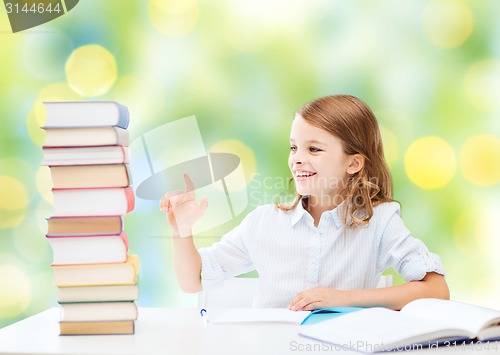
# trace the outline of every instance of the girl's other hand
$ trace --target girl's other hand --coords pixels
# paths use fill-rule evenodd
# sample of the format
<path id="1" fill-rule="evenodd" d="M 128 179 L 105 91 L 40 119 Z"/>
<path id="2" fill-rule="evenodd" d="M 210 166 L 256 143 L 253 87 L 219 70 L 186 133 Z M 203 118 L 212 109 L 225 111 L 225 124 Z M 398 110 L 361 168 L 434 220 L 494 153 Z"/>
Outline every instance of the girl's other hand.
<path id="1" fill-rule="evenodd" d="M 193 183 L 188 174 L 184 174 L 184 178 L 186 186 L 186 190 L 178 190 L 167 192 L 160 201 L 160 210 L 166 214 L 168 222 L 172 228 L 175 235 L 182 237 L 187 237 L 192 235 L 191 229 L 193 225 L 204 213 L 208 206 L 208 200 L 206 196 L 201 200 L 200 205 L 196 204 L 196 198 Z"/>
<path id="2" fill-rule="evenodd" d="M 288 309 L 295 311 L 303 310 L 306 311 L 311 311 L 315 309 L 329 307 L 350 306 L 347 295 L 347 291 L 343 291 L 329 288 L 312 288 L 299 293 L 292 301 L 288 307 Z"/>

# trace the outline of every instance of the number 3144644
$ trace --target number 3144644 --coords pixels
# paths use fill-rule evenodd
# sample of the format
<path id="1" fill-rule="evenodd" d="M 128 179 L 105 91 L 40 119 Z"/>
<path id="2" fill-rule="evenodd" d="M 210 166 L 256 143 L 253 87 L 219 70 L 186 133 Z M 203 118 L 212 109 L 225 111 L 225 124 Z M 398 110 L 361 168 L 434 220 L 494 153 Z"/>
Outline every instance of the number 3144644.
<path id="1" fill-rule="evenodd" d="M 27 13 L 25 14 L 32 13 L 54 13 L 52 12 L 59 13 L 63 11 L 60 5 L 60 2 L 53 3 L 33 3 L 29 5 L 26 3 L 22 4 L 16 3 L 10 3 L 5 3 L 6 10 L 8 14 L 15 13 Z"/>

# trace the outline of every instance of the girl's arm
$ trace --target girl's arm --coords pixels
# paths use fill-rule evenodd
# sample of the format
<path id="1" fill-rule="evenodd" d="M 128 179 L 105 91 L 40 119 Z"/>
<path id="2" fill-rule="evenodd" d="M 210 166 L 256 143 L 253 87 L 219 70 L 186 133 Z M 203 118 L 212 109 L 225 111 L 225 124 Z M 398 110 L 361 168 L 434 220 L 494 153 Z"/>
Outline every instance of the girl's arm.
<path id="1" fill-rule="evenodd" d="M 311 310 L 319 308 L 331 307 L 352 306 L 366 307 L 379 306 L 398 310 L 411 301 L 420 298 L 432 298 L 449 299 L 449 290 L 446 282 L 443 276 L 434 272 L 430 272 L 420 281 L 413 281 L 402 285 L 382 288 L 345 291 L 327 288 L 315 288 L 304 291 L 298 294 L 290 304 L 288 309 L 297 310 Z"/>
<path id="2" fill-rule="evenodd" d="M 177 279 L 180 287 L 183 291 L 193 293 L 202 291 L 201 280 L 201 258 L 191 236 L 182 238 L 174 235 L 172 242 L 172 248 L 174 268 Z"/>
<path id="3" fill-rule="evenodd" d="M 166 213 L 167 219 L 172 229 L 172 249 L 174 265 L 174 269 L 181 289 L 186 292 L 198 292 L 202 290 L 201 281 L 201 257 L 193 241 L 192 234 L 192 226 L 202 215 L 208 206 L 208 202 L 205 197 L 197 206 L 195 199 L 194 186 L 188 175 L 184 175 L 184 179 L 186 184 L 186 191 L 179 191 L 167 192 L 160 202 L 160 208 L 162 212 Z"/>

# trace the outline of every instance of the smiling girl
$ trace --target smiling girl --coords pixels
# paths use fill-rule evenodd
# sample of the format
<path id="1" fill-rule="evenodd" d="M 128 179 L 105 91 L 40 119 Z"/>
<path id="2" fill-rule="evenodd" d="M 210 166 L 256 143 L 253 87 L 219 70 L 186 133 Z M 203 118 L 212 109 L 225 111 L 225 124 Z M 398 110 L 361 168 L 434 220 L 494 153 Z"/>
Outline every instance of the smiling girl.
<path id="1" fill-rule="evenodd" d="M 173 244 L 174 265 L 180 286 L 185 292 L 196 292 L 213 287 L 234 276 L 254 270 L 259 272 L 258 289 L 254 299 L 254 307 L 287 307 L 293 310 L 310 310 L 318 308 L 340 306 L 382 306 L 398 310 L 412 300 L 425 297 L 449 299 L 448 287 L 444 278 L 444 268 L 438 256 L 429 252 L 423 242 L 411 236 L 400 216 L 400 205 L 392 200 L 392 187 L 391 176 L 384 159 L 382 142 L 376 118 L 366 104 L 353 96 L 337 95 L 317 99 L 300 108 L 293 119 L 290 137 L 290 154 L 288 163 L 296 186 L 296 198 L 291 205 L 265 205 L 257 208 L 246 216 L 242 223 L 222 237 L 221 241 L 207 248 L 196 249 L 191 234 L 191 227 L 201 216 L 209 204 L 206 198 L 196 205 L 193 185 L 189 177 L 185 176 L 187 190 L 168 192 L 160 202 L 160 208 L 165 213 L 174 233 Z M 376 288 L 382 272 L 391 267 L 408 281 L 404 285 Z"/>

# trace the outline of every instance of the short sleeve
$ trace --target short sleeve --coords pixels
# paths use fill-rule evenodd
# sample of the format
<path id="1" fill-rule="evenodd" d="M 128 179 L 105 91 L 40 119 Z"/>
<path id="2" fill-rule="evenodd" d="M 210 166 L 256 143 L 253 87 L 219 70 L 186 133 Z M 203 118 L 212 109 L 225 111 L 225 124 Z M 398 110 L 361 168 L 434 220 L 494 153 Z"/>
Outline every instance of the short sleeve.
<path id="1" fill-rule="evenodd" d="M 428 272 L 435 272 L 445 276 L 445 270 L 440 258 L 437 254 L 431 253 L 422 241 L 413 237 L 404 224 L 400 216 L 399 207 L 393 211 L 384 219 L 388 221 L 383 229 L 379 246 L 377 265 L 377 272 L 381 273 L 385 270 L 391 267 L 398 273 L 402 275 L 407 282 L 411 281 L 422 280 Z"/>
<path id="2" fill-rule="evenodd" d="M 202 288 L 205 290 L 221 286 L 224 280 L 246 272 L 252 271 L 254 268 L 247 249 L 244 242 L 244 238 L 248 234 L 249 216 L 247 216 L 242 223 L 223 236 L 219 242 L 213 244 L 212 246 L 199 249 L 202 265 L 201 270 Z"/>

